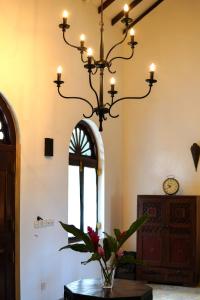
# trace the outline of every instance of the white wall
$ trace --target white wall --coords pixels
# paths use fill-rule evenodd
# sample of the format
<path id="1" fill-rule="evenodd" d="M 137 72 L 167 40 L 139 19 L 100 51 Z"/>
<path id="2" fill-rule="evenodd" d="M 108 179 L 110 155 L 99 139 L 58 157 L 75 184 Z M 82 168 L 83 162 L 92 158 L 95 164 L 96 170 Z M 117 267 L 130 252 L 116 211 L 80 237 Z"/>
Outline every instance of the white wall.
<path id="1" fill-rule="evenodd" d="M 199 70 L 200 64 L 199 60 L 200 44 L 200 21 L 199 16 L 200 4 L 198 0 L 189 1 L 185 0 L 168 0 L 160 4 L 151 14 L 144 18 L 136 28 L 136 34 L 139 44 L 136 50 L 136 58 L 134 76 L 132 67 L 125 69 L 126 73 L 129 77 L 125 84 L 125 89 L 130 95 L 134 85 L 135 94 L 143 94 L 146 88 L 143 79 L 145 75 L 144 70 L 152 61 L 156 63 L 157 67 L 156 75 L 158 82 L 154 87 L 151 95 L 140 103 L 136 101 L 124 105 L 124 131 L 125 159 L 123 176 L 124 180 L 123 209 L 123 223 L 125 228 L 136 216 L 136 204 L 137 194 L 163 194 L 162 183 L 168 175 L 173 175 L 180 181 L 180 194 L 200 194 L 200 168 L 196 173 L 190 150 L 191 145 L 195 142 L 200 143 L 200 136 L 199 132 L 200 122 L 199 115 L 200 111 Z M 128 245 L 131 250 L 136 246 L 133 238 Z"/>
<path id="2" fill-rule="evenodd" d="M 87 45 L 95 47 L 97 55 L 98 45 L 97 39 L 99 22 L 95 7 L 90 3 L 79 0 L 58 0 L 54 1 L 44 0 L 17 0 L 13 1 L 1 1 L 0 6 L 1 15 L 0 22 L 0 34 L 1 38 L 0 51 L 1 55 L 0 66 L 0 90 L 8 100 L 16 116 L 16 121 L 19 127 L 21 150 L 20 212 L 20 276 L 21 300 L 55 300 L 61 298 L 63 291 L 63 284 L 81 277 L 97 276 L 95 264 L 81 267 L 80 262 L 83 258 L 76 254 L 69 251 L 58 252 L 58 249 L 66 243 L 65 234 L 57 222 L 61 220 L 66 221 L 67 211 L 67 174 L 68 146 L 72 130 L 75 125 L 82 117 L 83 112 L 90 113 L 86 104 L 79 102 L 62 100 L 57 94 L 55 86 L 52 81 L 56 79 L 56 71 L 57 65 L 62 64 L 64 69 L 63 75 L 65 82 L 64 90 L 66 94 L 94 98 L 90 92 L 88 86 L 87 72 L 82 68 L 78 52 L 66 47 L 62 39 L 62 34 L 58 27 L 63 9 L 67 8 L 71 13 L 69 18 L 71 25 L 69 36 L 74 43 L 79 40 L 79 36 L 83 31 L 88 37 Z M 106 230 L 110 231 L 113 226 L 119 226 L 121 221 L 121 161 L 121 119 L 105 121 L 102 136 L 105 149 L 105 206 Z M 44 218 L 50 218 L 55 220 L 55 226 L 37 230 L 33 228 L 33 223 L 38 215 Z M 44 137 L 50 137 L 54 139 L 54 156 L 50 159 L 43 157 Z M 116 39 L 118 30 L 112 28 L 112 38 Z M 45 290 L 41 291 L 41 284 L 43 280 L 46 284 Z M 112 40 L 107 34 L 107 43 L 111 44 Z M 93 121 L 97 122 L 98 118 L 94 117 Z"/>

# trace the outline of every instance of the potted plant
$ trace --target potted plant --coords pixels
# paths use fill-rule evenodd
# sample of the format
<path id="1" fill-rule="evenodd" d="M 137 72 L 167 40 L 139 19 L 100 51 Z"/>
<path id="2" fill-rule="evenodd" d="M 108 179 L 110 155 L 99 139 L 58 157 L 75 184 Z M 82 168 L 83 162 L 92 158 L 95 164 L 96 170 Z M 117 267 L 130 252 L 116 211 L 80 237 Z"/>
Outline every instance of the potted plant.
<path id="1" fill-rule="evenodd" d="M 124 256 L 122 248 L 123 244 L 127 241 L 129 237 L 133 235 L 148 219 L 147 213 L 133 222 L 127 230 L 122 232 L 118 229 L 114 229 L 114 237 L 104 232 L 105 237 L 100 241 L 100 238 L 97 232 L 90 227 L 87 228 L 88 232 L 86 233 L 79 229 L 73 225 L 69 225 L 62 222 L 60 223 L 64 230 L 73 235 L 77 238 L 80 242 L 64 246 L 59 250 L 68 249 L 80 252 L 87 252 L 91 253 L 90 258 L 86 261 L 82 262 L 84 265 L 92 261 L 98 261 L 101 267 L 102 279 L 103 288 L 110 288 L 112 287 L 115 269 L 120 262 L 120 264 L 127 263 L 141 263 L 136 260 L 133 256 L 129 255 Z"/>

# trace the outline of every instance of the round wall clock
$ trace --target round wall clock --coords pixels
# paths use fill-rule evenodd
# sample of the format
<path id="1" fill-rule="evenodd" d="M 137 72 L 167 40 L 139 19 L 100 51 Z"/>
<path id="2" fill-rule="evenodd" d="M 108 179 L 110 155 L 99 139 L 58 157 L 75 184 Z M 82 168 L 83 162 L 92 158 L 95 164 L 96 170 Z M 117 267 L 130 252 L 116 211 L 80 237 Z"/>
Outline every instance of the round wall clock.
<path id="1" fill-rule="evenodd" d="M 177 193 L 179 189 L 179 184 L 178 180 L 172 177 L 170 177 L 166 179 L 163 183 L 163 191 L 168 195 L 173 195 Z"/>

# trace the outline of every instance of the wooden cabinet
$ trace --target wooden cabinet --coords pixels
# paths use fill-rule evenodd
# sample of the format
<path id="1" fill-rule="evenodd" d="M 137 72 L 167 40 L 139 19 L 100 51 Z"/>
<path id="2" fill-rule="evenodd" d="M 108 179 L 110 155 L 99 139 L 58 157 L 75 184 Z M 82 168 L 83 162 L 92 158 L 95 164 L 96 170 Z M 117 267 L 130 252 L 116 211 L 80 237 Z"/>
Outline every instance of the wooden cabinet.
<path id="1" fill-rule="evenodd" d="M 138 195 L 138 217 L 147 212 L 150 217 L 149 221 L 137 232 L 137 258 L 144 261 L 146 265 L 137 267 L 137 280 L 145 280 L 154 282 L 180 284 L 188 286 L 198 285 L 200 273 L 200 196 L 182 196 Z"/>

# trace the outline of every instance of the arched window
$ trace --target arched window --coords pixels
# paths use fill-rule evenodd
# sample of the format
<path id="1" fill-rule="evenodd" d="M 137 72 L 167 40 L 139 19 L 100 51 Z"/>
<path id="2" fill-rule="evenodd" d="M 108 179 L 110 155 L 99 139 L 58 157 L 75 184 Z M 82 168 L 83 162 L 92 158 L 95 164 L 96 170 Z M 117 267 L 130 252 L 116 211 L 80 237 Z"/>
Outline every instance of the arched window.
<path id="1" fill-rule="evenodd" d="M 69 158 L 68 181 L 68 224 L 72 224 L 81 229 L 82 230 L 87 231 L 87 226 L 90 226 L 95 229 L 98 221 L 98 180 L 97 176 L 98 162 L 98 154 L 96 141 L 93 133 L 89 125 L 85 121 L 80 121 L 73 130 L 70 142 L 69 149 Z"/>

